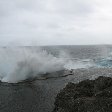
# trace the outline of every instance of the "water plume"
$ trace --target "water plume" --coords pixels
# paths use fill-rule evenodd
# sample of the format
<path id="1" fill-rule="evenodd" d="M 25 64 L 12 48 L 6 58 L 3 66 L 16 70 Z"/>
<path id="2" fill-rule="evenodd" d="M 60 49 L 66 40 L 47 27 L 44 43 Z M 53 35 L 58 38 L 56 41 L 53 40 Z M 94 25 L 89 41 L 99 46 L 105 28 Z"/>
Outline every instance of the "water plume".
<path id="1" fill-rule="evenodd" d="M 61 59 L 62 58 L 57 58 L 54 56 L 50 54 L 49 54 L 44 50 L 36 49 L 20 48 L 16 47 L 18 48 L 0 48 L 0 80 L 3 82 L 16 83 L 22 80 L 24 80 L 31 77 L 36 77 L 42 74 L 49 73 L 56 71 L 58 71 L 64 69 L 65 60 Z"/>
<path id="2" fill-rule="evenodd" d="M 37 47 L 7 47 L 5 48 L 1 47 L 0 50 L 0 79 L 2 82 L 15 83 L 31 78 L 35 78 L 35 77 L 39 78 L 46 77 L 46 73 L 50 73 L 63 70 L 66 69 L 70 70 L 71 69 L 84 68 L 88 68 L 94 65 L 93 64 L 91 61 L 92 60 L 83 60 L 74 58 L 68 53 L 62 50 L 59 51 L 59 55 L 57 57 L 53 55 L 52 54 L 47 52 L 46 50 L 42 50 L 41 48 Z"/>

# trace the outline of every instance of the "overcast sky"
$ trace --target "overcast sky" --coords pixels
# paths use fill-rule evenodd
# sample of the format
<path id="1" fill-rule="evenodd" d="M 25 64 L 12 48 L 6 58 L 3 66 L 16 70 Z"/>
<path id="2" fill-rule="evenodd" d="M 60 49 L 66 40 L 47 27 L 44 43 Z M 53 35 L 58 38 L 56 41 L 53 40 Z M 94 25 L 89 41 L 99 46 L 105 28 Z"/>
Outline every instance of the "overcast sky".
<path id="1" fill-rule="evenodd" d="M 112 44 L 112 0 L 0 0 L 0 45 L 53 45 L 66 45 L 72 44 L 70 45 L 83 44 Z"/>

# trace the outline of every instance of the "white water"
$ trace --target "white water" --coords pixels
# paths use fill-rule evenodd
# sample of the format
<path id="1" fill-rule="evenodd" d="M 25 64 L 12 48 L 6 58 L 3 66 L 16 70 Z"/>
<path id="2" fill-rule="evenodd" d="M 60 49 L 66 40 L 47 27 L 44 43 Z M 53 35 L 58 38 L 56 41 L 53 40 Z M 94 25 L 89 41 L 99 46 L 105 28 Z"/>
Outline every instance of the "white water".
<path id="1" fill-rule="evenodd" d="M 26 79 L 32 77 L 36 77 L 41 76 L 41 74 L 49 73 L 62 70 L 66 68 L 66 69 L 70 69 L 83 68 L 90 67 L 91 65 L 92 64 L 88 62 L 86 63 L 82 63 L 78 61 L 72 61 L 65 58 L 62 58 L 65 56 L 61 55 L 59 57 L 61 58 L 56 58 L 56 57 L 52 55 L 47 53 L 48 52 L 35 48 L 37 49 L 21 47 L 17 47 L 15 48 L 0 48 L 0 80 L 3 82 L 13 83 L 17 83 L 18 82 Z M 67 53 L 61 53 L 65 55 Z M 69 55 L 67 55 L 67 58 L 68 58 Z"/>

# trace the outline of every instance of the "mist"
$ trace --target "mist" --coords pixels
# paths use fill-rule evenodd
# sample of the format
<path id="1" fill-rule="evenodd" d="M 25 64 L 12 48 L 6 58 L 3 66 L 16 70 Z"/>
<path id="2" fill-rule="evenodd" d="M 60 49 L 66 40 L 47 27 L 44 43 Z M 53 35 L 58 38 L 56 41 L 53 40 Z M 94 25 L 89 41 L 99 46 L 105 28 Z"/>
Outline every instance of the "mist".
<path id="1" fill-rule="evenodd" d="M 47 52 L 47 51 L 42 49 L 39 47 L 4 47 L 6 48 L 1 47 L 0 50 L 0 80 L 3 82 L 13 83 L 17 83 L 23 81 L 27 79 L 38 78 L 47 77 L 46 74 L 47 73 L 51 73 L 52 76 L 53 74 L 53 72 L 57 72 L 58 71 L 75 69 L 82 68 L 88 68 L 94 65 L 93 64 L 90 60 L 80 60 L 73 58 L 72 57 L 69 53 L 63 50 L 59 50 L 59 54 L 56 56 L 52 54 Z M 64 74 L 59 74 L 62 75 Z M 57 77 L 56 75 L 55 77 Z"/>
<path id="2" fill-rule="evenodd" d="M 39 49 L 35 51 L 36 50 L 24 48 L 0 48 L 0 78 L 2 82 L 4 82 L 15 83 L 25 79 L 30 78 L 37 77 L 37 76 L 42 74 L 49 73 L 56 71 L 63 70 L 64 68 L 65 60 L 57 58 L 52 55 L 47 53 L 46 51 L 42 50 Z"/>

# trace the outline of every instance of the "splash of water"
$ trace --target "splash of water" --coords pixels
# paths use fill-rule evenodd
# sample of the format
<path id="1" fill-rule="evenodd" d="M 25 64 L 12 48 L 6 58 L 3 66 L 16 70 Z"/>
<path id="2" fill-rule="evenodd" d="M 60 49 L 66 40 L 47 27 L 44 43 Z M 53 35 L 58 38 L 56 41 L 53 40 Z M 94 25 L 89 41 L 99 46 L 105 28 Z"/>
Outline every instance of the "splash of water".
<path id="1" fill-rule="evenodd" d="M 68 53 L 61 52 L 58 57 L 58 58 L 50 54 L 46 51 L 39 48 L 35 48 L 19 47 L 12 47 L 8 48 L 0 48 L 0 79 L 2 82 L 15 83 L 19 82 L 26 79 L 36 77 L 41 77 L 42 74 L 49 73 L 62 70 L 65 69 L 71 69 L 84 68 L 91 67 L 91 65 L 90 61 L 78 61 L 80 60 L 71 59 L 70 55 L 66 54 Z"/>
<path id="2" fill-rule="evenodd" d="M 0 48 L 0 80 L 3 82 L 16 83 L 22 80 L 24 80 L 31 77 L 35 77 L 39 75 L 40 74 L 44 74 L 48 72 L 50 73 L 51 72 L 58 71 L 64 69 L 64 65 L 65 61 L 63 59 L 59 59 L 50 54 L 49 54 L 45 51 L 39 50 L 41 49 L 32 50 L 34 49 L 20 48 Z"/>

